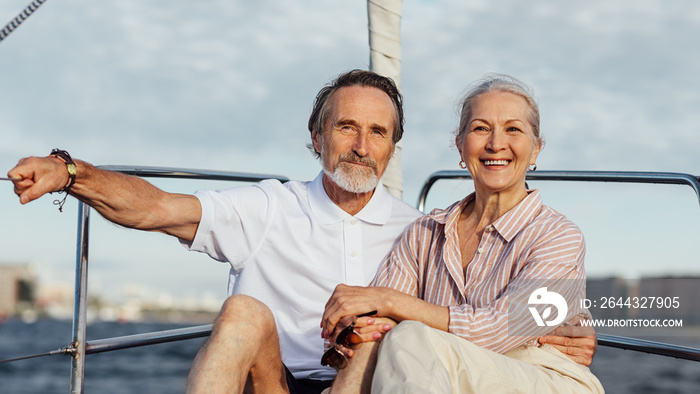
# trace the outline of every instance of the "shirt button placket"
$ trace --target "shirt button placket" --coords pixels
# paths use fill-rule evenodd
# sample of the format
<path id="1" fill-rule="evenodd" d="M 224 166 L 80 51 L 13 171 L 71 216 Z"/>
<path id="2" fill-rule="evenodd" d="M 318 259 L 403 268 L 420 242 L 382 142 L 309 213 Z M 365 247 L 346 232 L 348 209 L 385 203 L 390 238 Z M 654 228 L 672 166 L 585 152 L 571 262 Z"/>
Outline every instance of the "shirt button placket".
<path id="1" fill-rule="evenodd" d="M 362 260 L 361 229 L 361 225 L 356 218 L 350 218 L 344 221 L 345 247 L 346 252 L 345 261 L 346 261 L 345 270 L 346 283 L 350 285 L 363 285 L 363 280 L 364 276 Z"/>

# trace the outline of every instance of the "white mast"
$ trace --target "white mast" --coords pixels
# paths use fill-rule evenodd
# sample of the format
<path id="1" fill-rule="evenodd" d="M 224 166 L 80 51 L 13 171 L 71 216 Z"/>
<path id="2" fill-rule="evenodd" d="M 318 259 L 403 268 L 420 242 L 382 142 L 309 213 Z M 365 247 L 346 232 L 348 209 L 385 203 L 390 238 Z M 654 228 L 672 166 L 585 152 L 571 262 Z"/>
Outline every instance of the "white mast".
<path id="1" fill-rule="evenodd" d="M 368 0 L 368 10 L 370 57 L 370 70 L 393 79 L 399 88 L 401 88 L 401 52 L 400 31 L 402 0 Z M 390 193 L 398 198 L 402 198 L 403 186 L 403 179 L 401 165 L 402 142 L 399 142 L 396 146 L 395 152 L 382 178 L 383 185 Z"/>

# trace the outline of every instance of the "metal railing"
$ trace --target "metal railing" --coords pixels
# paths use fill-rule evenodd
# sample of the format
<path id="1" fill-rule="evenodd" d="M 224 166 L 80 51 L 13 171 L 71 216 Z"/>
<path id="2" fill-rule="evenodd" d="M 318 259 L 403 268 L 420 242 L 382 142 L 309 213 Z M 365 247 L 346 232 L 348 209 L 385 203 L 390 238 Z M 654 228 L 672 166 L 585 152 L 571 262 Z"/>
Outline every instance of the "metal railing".
<path id="1" fill-rule="evenodd" d="M 87 262 L 89 215 L 89 208 L 81 203 L 79 207 L 79 217 L 78 232 L 79 236 L 76 275 L 76 298 L 73 341 L 68 348 L 61 349 L 62 353 L 73 355 L 71 393 L 81 393 L 84 379 L 84 359 L 87 354 L 103 352 L 209 336 L 213 325 L 206 325 L 97 340 L 86 343 L 85 338 L 87 287 Z M 572 171 L 543 171 L 527 173 L 528 180 L 602 182 L 668 184 L 687 185 L 694 189 L 700 205 L 700 177 L 679 173 Z M 103 166 L 99 168 L 145 177 L 180 178 L 254 182 L 270 178 L 286 181 L 286 178 L 278 176 L 166 168 L 156 167 L 146 167 L 138 168 L 118 166 Z M 597 334 L 599 345 L 696 361 L 700 361 L 700 349 L 666 343 L 602 334 Z M 432 174 L 426 181 L 421 191 L 417 205 L 419 210 L 423 211 L 429 190 L 440 179 L 472 179 L 468 171 L 440 171 Z"/>
<path id="2" fill-rule="evenodd" d="M 84 385 L 85 358 L 87 354 L 174 341 L 199 337 L 208 336 L 211 331 L 211 326 L 203 326 L 125 337 L 115 338 L 86 342 L 87 310 L 87 285 L 89 230 L 90 207 L 80 201 L 78 208 L 78 232 L 73 326 L 72 333 L 72 341 L 69 346 L 59 350 L 64 354 L 72 355 L 70 393 L 82 393 Z M 158 167 L 101 166 L 98 168 L 143 177 L 168 178 L 182 178 L 204 180 L 216 180 L 246 182 L 258 182 L 265 179 L 276 179 L 282 181 L 288 181 L 286 177 L 276 175 L 258 174 Z"/>
<path id="3" fill-rule="evenodd" d="M 80 202 L 78 210 L 78 235 L 76 265 L 75 299 L 72 342 L 66 347 L 43 354 L 20 358 L 21 359 L 47 355 L 64 354 L 72 356 L 71 393 L 83 393 L 85 355 L 209 336 L 212 329 L 212 324 L 96 340 L 86 342 L 87 280 L 90 207 Z M 700 205 L 700 177 L 681 173 L 569 171 L 543 171 L 527 173 L 527 180 L 605 182 L 668 184 L 687 185 L 694 189 Z M 100 168 L 143 177 L 172 178 L 186 178 L 190 179 L 256 182 L 266 179 L 276 179 L 287 182 L 287 177 L 271 175 L 153 167 L 101 166 Z M 599 345 L 695 361 L 700 361 L 700 349 L 684 346 L 605 334 L 597 334 Z M 428 193 L 434 184 L 440 179 L 472 179 L 468 171 L 440 171 L 432 174 L 426 181 L 421 191 L 417 205 L 420 210 L 424 209 Z"/>
<path id="4" fill-rule="evenodd" d="M 667 184 L 686 185 L 691 187 L 695 192 L 700 206 L 700 177 L 683 173 L 653 172 L 627 172 L 605 171 L 538 171 L 527 173 L 526 180 L 549 181 L 609 182 L 624 183 Z M 597 338 L 599 345 L 660 355 L 696 361 L 700 361 L 700 349 L 665 343 L 597 333 Z M 432 174 L 427 178 L 419 195 L 417 206 L 419 210 L 424 211 L 428 194 L 437 181 L 445 179 L 473 179 L 467 170 L 452 170 L 450 171 L 439 171 Z"/>
<path id="5" fill-rule="evenodd" d="M 700 205 L 700 177 L 682 173 L 656 172 L 588 171 L 539 171 L 535 172 L 528 172 L 525 180 L 560 181 L 606 182 L 627 183 L 668 184 L 687 185 L 694 189 Z M 428 194 L 433 185 L 439 180 L 444 179 L 472 179 L 470 173 L 465 170 L 453 171 L 439 171 L 431 174 L 425 182 L 418 199 L 417 208 L 422 211 L 425 209 L 425 203 Z"/>

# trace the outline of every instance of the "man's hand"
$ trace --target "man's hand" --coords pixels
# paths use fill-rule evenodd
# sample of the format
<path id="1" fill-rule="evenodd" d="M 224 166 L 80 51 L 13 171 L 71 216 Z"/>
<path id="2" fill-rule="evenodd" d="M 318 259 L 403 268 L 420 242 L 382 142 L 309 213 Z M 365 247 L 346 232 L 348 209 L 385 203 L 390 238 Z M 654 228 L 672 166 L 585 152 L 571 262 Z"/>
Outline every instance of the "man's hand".
<path id="1" fill-rule="evenodd" d="M 336 288 L 326 304 L 325 309 L 321 323 L 323 338 L 329 338 L 338 330 L 338 326 L 343 327 L 350 323 L 342 324 L 348 316 L 357 316 L 372 311 L 377 311 L 376 316 L 387 317 L 387 309 L 386 304 L 391 294 L 396 291 L 387 288 L 375 287 L 348 286 L 340 283 Z M 376 321 L 379 319 L 373 315 L 367 317 L 359 318 L 356 322 L 356 327 L 365 327 L 363 338 L 371 339 L 374 334 L 371 332 L 378 333 L 382 327 L 368 328 L 374 323 L 366 323 L 371 319 Z M 382 321 L 382 324 L 391 324 L 386 321 Z"/>
<path id="2" fill-rule="evenodd" d="M 164 192 L 139 177 L 122 174 L 118 172 L 99 169 L 84 161 L 74 160 L 77 167 L 76 182 L 71 186 L 70 194 L 93 208 L 108 220 L 122 226 L 147 231 L 156 231 L 171 235 L 188 242 L 192 242 L 201 219 L 201 205 L 194 195 L 171 193 Z M 33 157 L 21 159 L 15 167 L 8 172 L 9 177 L 22 179 L 14 182 L 14 192 L 19 196 L 22 205 L 35 200 L 47 193 L 63 190 L 69 183 L 70 178 L 65 162 L 58 158 L 50 156 L 45 158 Z"/>
<path id="3" fill-rule="evenodd" d="M 593 356 L 597 349 L 597 340 L 595 334 L 595 330 L 591 327 L 586 327 L 580 326 L 580 322 L 577 321 L 575 326 L 561 326 L 548 334 L 539 338 L 538 342 L 542 344 L 550 344 L 577 363 L 586 366 L 591 366 Z"/>
<path id="4" fill-rule="evenodd" d="M 22 205 L 37 199 L 47 193 L 59 191 L 63 189 L 69 182 L 69 175 L 65 164 L 62 160 L 55 157 L 47 157 L 43 158 L 35 157 L 28 157 L 20 160 L 16 166 L 7 173 L 8 177 L 22 179 L 18 181 L 13 181 L 14 185 L 14 191 L 19 197 Z"/>

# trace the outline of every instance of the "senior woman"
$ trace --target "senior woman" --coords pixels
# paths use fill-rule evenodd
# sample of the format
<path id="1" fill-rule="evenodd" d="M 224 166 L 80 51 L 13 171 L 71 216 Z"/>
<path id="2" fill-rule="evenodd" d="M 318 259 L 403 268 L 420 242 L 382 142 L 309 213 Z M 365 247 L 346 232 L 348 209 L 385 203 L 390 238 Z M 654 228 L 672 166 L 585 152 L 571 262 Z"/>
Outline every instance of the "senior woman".
<path id="1" fill-rule="evenodd" d="M 492 74 L 473 86 L 464 97 L 455 142 L 461 158 L 460 167 L 468 169 L 473 178 L 475 192 L 443 210 L 435 210 L 409 226 L 393 250 L 386 256 L 371 287 L 339 286 L 327 304 L 323 319 L 324 335 L 334 331 L 338 322 L 371 311 L 400 323 L 382 341 L 372 383 L 372 392 L 385 393 L 501 392 L 534 393 L 603 393 L 602 386 L 586 367 L 577 364 L 550 345 L 539 345 L 536 338 L 553 329 L 551 309 L 529 309 L 527 304 L 546 304 L 540 296 L 555 294 L 566 300 L 566 306 L 552 301 L 557 307 L 556 324 L 589 313 L 576 301 L 585 295 L 584 240 L 578 227 L 561 214 L 543 204 L 538 190 L 527 190 L 525 179 L 528 168 L 534 169 L 543 144 L 540 136 L 538 107 L 527 88 L 513 77 Z M 365 358 L 354 355 L 370 365 L 360 378 L 370 376 L 373 352 L 365 350 Z M 343 391 L 337 384 L 333 391 Z"/>

